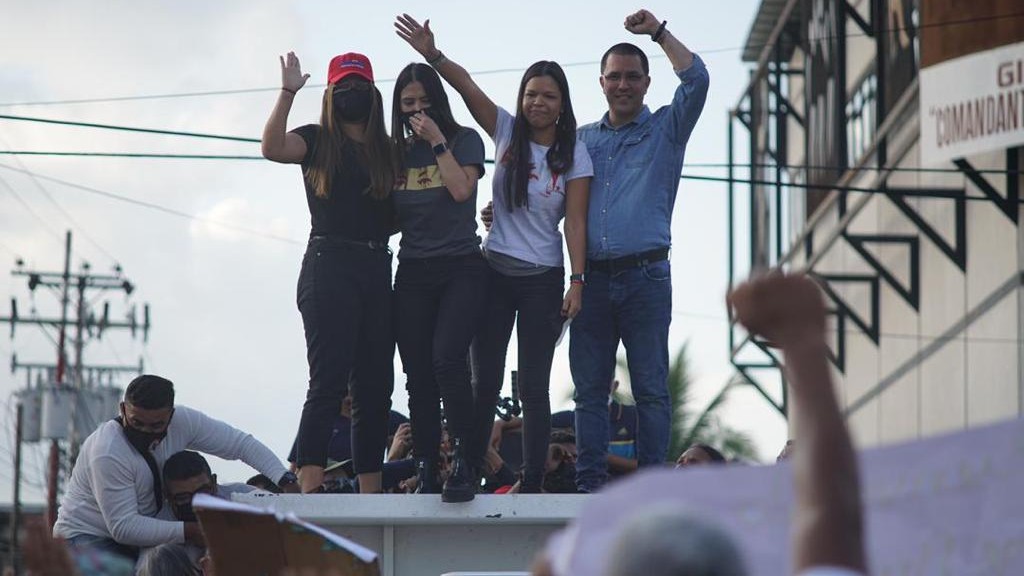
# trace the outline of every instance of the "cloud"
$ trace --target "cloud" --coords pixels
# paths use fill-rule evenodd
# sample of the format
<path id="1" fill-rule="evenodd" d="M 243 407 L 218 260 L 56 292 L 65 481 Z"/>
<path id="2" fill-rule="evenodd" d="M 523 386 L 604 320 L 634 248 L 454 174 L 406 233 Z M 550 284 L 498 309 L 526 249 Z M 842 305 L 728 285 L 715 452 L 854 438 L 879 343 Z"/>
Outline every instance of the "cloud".
<path id="1" fill-rule="evenodd" d="M 230 197 L 219 201 L 208 209 L 197 214 L 198 220 L 193 221 L 190 232 L 198 240 L 210 239 L 227 242 L 238 242 L 251 240 L 255 233 L 282 238 L 298 237 L 286 217 L 272 215 L 265 207 L 254 206 L 248 199 L 240 197 Z"/>

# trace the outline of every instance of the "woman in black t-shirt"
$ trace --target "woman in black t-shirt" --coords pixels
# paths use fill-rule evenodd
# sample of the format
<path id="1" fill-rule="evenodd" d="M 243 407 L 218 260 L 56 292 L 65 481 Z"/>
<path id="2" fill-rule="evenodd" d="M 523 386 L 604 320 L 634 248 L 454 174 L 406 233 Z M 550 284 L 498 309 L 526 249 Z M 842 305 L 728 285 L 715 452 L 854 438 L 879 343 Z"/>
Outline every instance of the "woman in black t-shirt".
<path id="1" fill-rule="evenodd" d="M 481 137 L 473 130 L 456 124 L 437 73 L 424 64 L 409 64 L 398 76 L 394 90 L 391 131 L 400 170 L 393 194 L 398 227 L 402 235 L 395 285 L 396 338 L 407 379 L 414 456 L 418 461 L 418 492 L 425 493 L 441 492 L 444 502 L 470 501 L 475 495 L 474 474 L 467 464 L 465 450 L 473 425 L 473 398 L 467 356 L 483 308 L 487 267 L 480 251 L 480 238 L 476 232 L 476 183 L 483 173 L 484 149 Z M 439 399 L 443 400 L 446 422 L 453 446 L 452 470 L 440 489 L 437 478 L 441 423 Z"/>
<path id="2" fill-rule="evenodd" d="M 395 181 L 395 165 L 383 118 L 381 93 L 374 87 L 371 63 L 363 54 L 349 53 L 335 57 L 330 64 L 319 124 L 309 124 L 286 133 L 286 122 L 294 97 L 307 81 L 293 52 L 281 59 L 282 89 L 263 133 L 262 154 L 272 161 L 302 165 L 307 203 L 311 214 L 311 234 L 299 277 L 297 301 L 304 325 L 309 369 L 309 386 L 301 417 L 296 449 L 300 485 L 303 492 L 317 491 L 322 484 L 332 426 L 351 381 L 353 462 L 362 493 L 379 492 L 388 413 L 393 385 L 393 341 L 391 307 L 391 255 L 387 242 L 395 223 L 390 195 Z"/>

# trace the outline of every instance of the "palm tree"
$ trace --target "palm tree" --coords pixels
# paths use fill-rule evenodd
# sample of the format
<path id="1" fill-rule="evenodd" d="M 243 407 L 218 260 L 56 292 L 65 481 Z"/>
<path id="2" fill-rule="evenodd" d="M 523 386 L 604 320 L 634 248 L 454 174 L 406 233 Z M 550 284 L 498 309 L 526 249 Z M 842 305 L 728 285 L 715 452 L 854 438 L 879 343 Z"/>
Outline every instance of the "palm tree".
<path id="1" fill-rule="evenodd" d="M 692 380 L 689 369 L 688 343 L 684 343 L 677 352 L 669 367 L 668 384 L 673 418 L 668 457 L 672 462 L 689 446 L 699 443 L 707 444 L 717 448 L 728 460 L 756 461 L 757 455 L 753 440 L 746 434 L 728 426 L 722 422 L 719 412 L 736 381 L 731 381 L 701 410 L 693 406 L 692 391 Z M 628 369 L 625 358 L 619 357 L 617 361 L 620 372 L 623 376 L 622 381 L 628 385 Z"/>

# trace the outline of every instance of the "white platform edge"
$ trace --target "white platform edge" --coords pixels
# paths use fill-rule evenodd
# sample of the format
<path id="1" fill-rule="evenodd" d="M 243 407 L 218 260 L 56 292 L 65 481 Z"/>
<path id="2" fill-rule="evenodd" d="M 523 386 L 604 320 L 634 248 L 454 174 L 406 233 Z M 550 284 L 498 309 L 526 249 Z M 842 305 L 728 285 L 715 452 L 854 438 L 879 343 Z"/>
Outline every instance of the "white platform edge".
<path id="1" fill-rule="evenodd" d="M 280 513 L 292 513 L 305 520 L 325 526 L 459 524 L 499 524 L 564 525 L 578 514 L 589 496 L 572 494 L 564 495 L 545 494 L 537 495 L 479 495 L 471 502 L 452 504 L 442 502 L 439 495 L 379 495 L 333 494 L 300 495 L 296 494 L 233 494 L 235 501 L 263 508 L 268 508 Z"/>

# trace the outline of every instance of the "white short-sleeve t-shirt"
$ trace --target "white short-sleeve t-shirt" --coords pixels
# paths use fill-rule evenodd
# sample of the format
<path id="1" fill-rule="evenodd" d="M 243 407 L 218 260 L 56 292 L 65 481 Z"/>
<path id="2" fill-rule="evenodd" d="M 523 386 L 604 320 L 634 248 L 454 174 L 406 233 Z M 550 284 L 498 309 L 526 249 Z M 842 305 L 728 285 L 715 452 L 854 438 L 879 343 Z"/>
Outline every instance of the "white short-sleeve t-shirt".
<path id="1" fill-rule="evenodd" d="M 572 168 L 565 174 L 552 174 L 545 159 L 549 147 L 531 142 L 532 165 L 527 191 L 528 205 L 510 210 L 505 200 L 504 185 L 510 170 L 500 162 L 510 145 L 515 118 L 510 113 L 499 107 L 494 138 L 497 160 L 493 175 L 493 225 L 484 244 L 486 250 L 515 258 L 538 266 L 557 267 L 563 266 L 562 236 L 557 224 L 565 217 L 566 185 L 568 181 L 593 176 L 593 166 L 585 145 L 577 139 Z"/>

